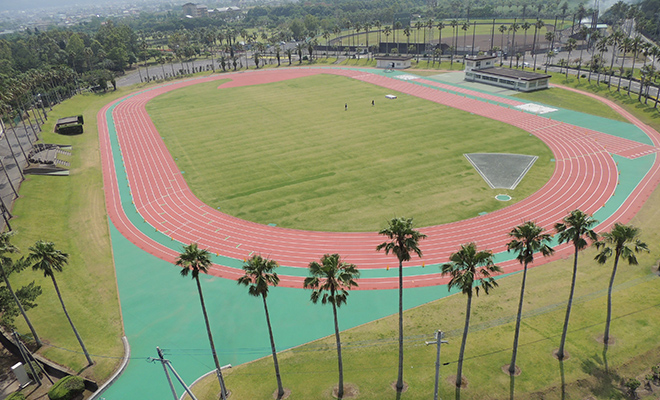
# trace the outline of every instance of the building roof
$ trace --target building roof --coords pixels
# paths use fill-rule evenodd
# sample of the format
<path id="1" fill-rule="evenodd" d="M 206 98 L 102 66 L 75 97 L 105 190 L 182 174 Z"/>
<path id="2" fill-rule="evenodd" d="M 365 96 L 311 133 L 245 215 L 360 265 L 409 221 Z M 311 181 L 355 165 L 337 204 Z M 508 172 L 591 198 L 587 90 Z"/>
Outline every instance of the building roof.
<path id="1" fill-rule="evenodd" d="M 382 60 L 401 61 L 405 61 L 410 60 L 414 57 L 412 56 L 375 56 L 376 60 Z"/>
<path id="2" fill-rule="evenodd" d="M 550 75 L 537 73 L 529 71 L 496 67 L 491 67 L 478 70 L 474 70 L 471 72 L 478 73 L 482 73 L 498 76 L 505 77 L 527 81 L 537 80 L 542 79 L 546 79 L 551 77 Z"/>
<path id="3" fill-rule="evenodd" d="M 465 59 L 468 60 L 479 61 L 493 59 L 497 58 L 497 56 L 486 55 L 482 55 L 480 56 L 466 56 Z"/>

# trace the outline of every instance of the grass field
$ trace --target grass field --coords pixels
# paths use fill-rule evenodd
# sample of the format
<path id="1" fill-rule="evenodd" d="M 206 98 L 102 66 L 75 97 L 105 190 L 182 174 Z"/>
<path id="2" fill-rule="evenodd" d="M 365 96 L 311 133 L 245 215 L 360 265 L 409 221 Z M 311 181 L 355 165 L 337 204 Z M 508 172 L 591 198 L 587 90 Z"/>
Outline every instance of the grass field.
<path id="1" fill-rule="evenodd" d="M 151 101 L 147 109 L 195 194 L 204 202 L 243 219 L 292 228 L 337 231 L 376 231 L 393 215 L 415 215 L 417 225 L 424 226 L 465 219 L 509 205 L 493 198 L 499 193 L 506 193 L 521 201 L 546 183 L 554 168 L 549 148 L 525 131 L 410 96 L 402 95 L 394 101 L 384 99 L 389 90 L 343 77 L 322 75 L 266 85 L 216 90 L 217 83 L 198 85 L 168 93 Z M 462 154 L 471 152 L 510 153 L 537 155 L 539 159 L 516 190 L 490 189 Z"/>
<path id="2" fill-rule="evenodd" d="M 13 241 L 24 253 L 39 239 L 55 242 L 56 248 L 69 254 L 69 264 L 62 273 L 56 275 L 66 306 L 95 363 L 94 367 L 83 370 L 82 375 L 98 381 L 106 379 L 117 366 L 123 353 L 121 338 L 123 332 L 105 208 L 96 122 L 96 113 L 103 105 L 128 91 L 124 90 L 101 95 L 79 95 L 54 108 L 41 134 L 45 143 L 72 144 L 71 175 L 63 177 L 29 176 L 21 186 L 20 197 L 15 204 L 11 225 L 17 233 Z M 43 293 L 37 300 L 38 306 L 28 312 L 38 334 L 47 345 L 40 350 L 41 355 L 79 372 L 86 364 L 78 343 L 64 315 L 50 280 L 30 269 L 12 277 L 12 285 L 24 284 L 34 280 L 42 287 Z M 83 113 L 85 120 L 85 134 L 74 136 L 63 136 L 52 133 L 54 123 L 59 118 Z M 16 323 L 21 333 L 30 333 L 19 316 Z"/>

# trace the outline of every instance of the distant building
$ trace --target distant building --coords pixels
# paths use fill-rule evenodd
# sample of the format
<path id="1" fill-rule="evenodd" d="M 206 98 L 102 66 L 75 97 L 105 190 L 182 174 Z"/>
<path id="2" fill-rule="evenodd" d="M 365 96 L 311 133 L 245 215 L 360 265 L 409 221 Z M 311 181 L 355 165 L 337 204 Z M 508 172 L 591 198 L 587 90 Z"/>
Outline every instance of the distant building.
<path id="1" fill-rule="evenodd" d="M 410 68 L 411 64 L 412 56 L 376 56 L 377 68 L 396 69 L 403 69 Z"/>
<path id="2" fill-rule="evenodd" d="M 550 75 L 542 74 L 524 70 L 494 67 L 497 56 L 466 56 L 465 61 L 465 80 L 477 82 L 525 92 L 539 90 L 548 88 Z"/>
<path id="3" fill-rule="evenodd" d="M 203 17 L 208 15 L 208 7 L 205 5 L 200 5 L 193 3 L 187 3 L 182 6 L 184 15 L 193 17 L 194 18 L 198 18 Z"/>

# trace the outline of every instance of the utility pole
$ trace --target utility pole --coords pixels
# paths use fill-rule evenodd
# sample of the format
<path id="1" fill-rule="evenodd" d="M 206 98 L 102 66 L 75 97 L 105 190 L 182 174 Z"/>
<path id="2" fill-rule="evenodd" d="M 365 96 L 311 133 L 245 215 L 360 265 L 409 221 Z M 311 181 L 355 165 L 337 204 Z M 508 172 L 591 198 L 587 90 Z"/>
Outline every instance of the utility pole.
<path id="1" fill-rule="evenodd" d="M 439 381 L 440 375 L 439 376 L 440 364 L 440 356 L 441 344 L 448 344 L 448 341 L 442 340 L 444 336 L 444 332 L 438 330 L 435 334 L 435 341 L 425 341 L 426 345 L 437 344 L 437 349 L 435 377 L 434 400 L 438 400 Z"/>
<path id="2" fill-rule="evenodd" d="M 173 385 L 173 383 L 170 376 L 166 366 L 165 363 L 166 359 L 165 361 L 162 350 L 158 347 L 156 347 L 157 351 L 165 373 L 168 382 L 173 395 L 175 400 L 178 400 L 177 396 L 176 391 Z"/>
<path id="3" fill-rule="evenodd" d="M 153 362 L 157 361 L 162 363 L 167 378 L 175 400 L 178 399 L 170 377 L 166 367 L 169 367 L 172 372 L 188 394 L 192 400 L 197 400 L 197 399 L 183 380 L 178 374 L 171 364 L 169 360 L 163 358 L 163 354 L 160 348 L 156 347 L 159 357 L 160 358 L 151 358 L 151 357 L 146 360 L 149 362 Z"/>

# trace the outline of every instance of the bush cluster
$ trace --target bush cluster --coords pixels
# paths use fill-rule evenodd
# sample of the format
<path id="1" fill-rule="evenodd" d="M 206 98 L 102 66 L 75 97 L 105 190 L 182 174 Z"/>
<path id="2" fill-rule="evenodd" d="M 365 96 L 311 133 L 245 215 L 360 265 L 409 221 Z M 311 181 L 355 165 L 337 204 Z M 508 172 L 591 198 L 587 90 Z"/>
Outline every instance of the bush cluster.
<path id="1" fill-rule="evenodd" d="M 83 393 L 85 388 L 83 378 L 76 376 L 68 376 L 61 379 L 48 391 L 48 398 L 51 400 L 71 400 Z"/>

